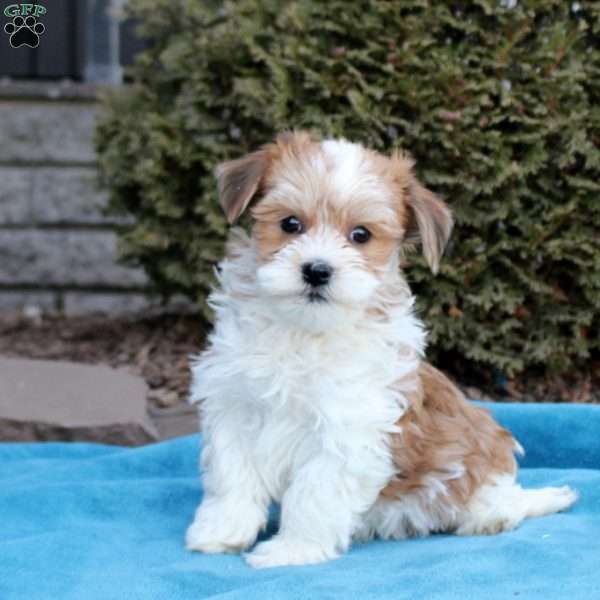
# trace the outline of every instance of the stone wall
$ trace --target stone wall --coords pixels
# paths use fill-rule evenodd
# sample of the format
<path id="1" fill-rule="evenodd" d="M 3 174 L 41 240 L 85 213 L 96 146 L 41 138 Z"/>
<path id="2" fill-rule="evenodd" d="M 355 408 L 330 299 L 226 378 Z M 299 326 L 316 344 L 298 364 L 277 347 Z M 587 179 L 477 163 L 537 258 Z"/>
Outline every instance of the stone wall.
<path id="1" fill-rule="evenodd" d="M 19 310 L 31 306 L 45 311 L 81 314 L 100 311 L 113 313 L 134 312 L 158 303 L 158 299 L 149 295 L 149 285 L 143 271 L 122 266 L 117 260 L 116 220 L 103 214 L 108 195 L 97 188 L 95 158 L 92 141 L 94 123 L 98 108 L 95 89 L 88 86 L 49 84 L 0 84 L 0 310 Z"/>

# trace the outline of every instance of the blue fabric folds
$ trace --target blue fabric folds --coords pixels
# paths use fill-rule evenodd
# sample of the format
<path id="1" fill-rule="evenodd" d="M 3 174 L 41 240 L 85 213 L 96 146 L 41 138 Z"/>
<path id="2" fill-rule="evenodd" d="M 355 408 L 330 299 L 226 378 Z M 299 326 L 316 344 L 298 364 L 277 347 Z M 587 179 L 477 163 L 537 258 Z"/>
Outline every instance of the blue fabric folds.
<path id="1" fill-rule="evenodd" d="M 183 534 L 202 495 L 197 472 L 198 436 L 194 436 L 134 449 L 78 443 L 0 444 L 0 600 L 173 600 L 215 598 L 231 600 L 278 599 L 404 599 L 517 600 L 534 599 L 589 600 L 600 599 L 600 406 L 496 404 L 486 405 L 526 448 L 519 479 L 525 487 L 572 485 L 582 493 L 579 501 L 569 512 L 526 521 L 517 531 L 489 537 L 459 537 L 442 535 L 416 540 L 359 544 L 338 560 L 317 566 L 251 570 L 239 556 L 190 554 L 183 547 Z"/>

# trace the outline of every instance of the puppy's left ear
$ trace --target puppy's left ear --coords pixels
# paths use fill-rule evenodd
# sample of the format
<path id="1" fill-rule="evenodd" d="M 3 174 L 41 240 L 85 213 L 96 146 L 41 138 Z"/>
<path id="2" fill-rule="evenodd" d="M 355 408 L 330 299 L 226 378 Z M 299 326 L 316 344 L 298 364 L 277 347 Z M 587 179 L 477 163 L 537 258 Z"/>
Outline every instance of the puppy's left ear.
<path id="1" fill-rule="evenodd" d="M 411 214 L 407 234 L 408 238 L 417 236 L 420 240 L 424 257 L 434 275 L 438 272 L 439 264 L 453 227 L 453 220 L 450 210 L 444 202 L 439 199 L 436 195 L 426 188 L 410 173 L 408 178 L 407 195 L 407 201 Z"/>
<path id="2" fill-rule="evenodd" d="M 238 159 L 219 164 L 215 171 L 218 184 L 219 200 L 221 205 L 230 224 L 234 223 L 245 210 L 259 189 L 269 163 L 269 155 L 267 149 L 262 149 Z"/>

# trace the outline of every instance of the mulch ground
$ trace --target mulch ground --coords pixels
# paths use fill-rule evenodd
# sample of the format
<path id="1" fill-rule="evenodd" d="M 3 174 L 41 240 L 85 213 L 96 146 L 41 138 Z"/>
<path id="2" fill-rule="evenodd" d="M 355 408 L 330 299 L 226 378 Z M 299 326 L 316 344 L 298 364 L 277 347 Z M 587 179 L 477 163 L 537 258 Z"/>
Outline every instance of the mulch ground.
<path id="1" fill-rule="evenodd" d="M 0 315 L 0 356 L 69 361 L 126 368 L 145 379 L 149 387 L 149 402 L 151 407 L 166 409 L 186 402 L 189 384 L 189 357 L 199 352 L 203 346 L 208 326 L 200 318 L 188 315 L 175 316 L 169 315 L 124 319 L 112 319 L 97 317 L 46 317 L 28 318 L 22 315 Z M 519 379 L 498 381 L 497 376 L 483 372 L 474 377 L 449 361 L 444 367 L 469 397 L 496 401 L 547 402 L 573 402 L 600 403 L 600 361 L 591 361 L 587 371 L 552 376 L 530 374 Z"/>

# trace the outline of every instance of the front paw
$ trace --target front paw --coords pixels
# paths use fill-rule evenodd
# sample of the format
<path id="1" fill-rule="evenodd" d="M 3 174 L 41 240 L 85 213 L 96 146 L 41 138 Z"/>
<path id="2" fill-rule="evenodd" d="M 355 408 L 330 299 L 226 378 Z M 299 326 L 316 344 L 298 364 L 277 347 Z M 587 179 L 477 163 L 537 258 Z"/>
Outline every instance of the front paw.
<path id="1" fill-rule="evenodd" d="M 193 551 L 197 551 L 205 553 L 235 553 L 240 552 L 251 544 L 241 539 L 236 539 L 230 536 L 229 532 L 220 532 L 217 527 L 213 527 L 195 521 L 188 528 L 186 534 L 186 549 Z"/>
<path id="2" fill-rule="evenodd" d="M 305 540 L 291 539 L 286 539 L 282 537 L 276 537 L 271 540 L 259 543 L 253 551 L 245 556 L 246 562 L 251 566 L 255 568 L 265 568 L 290 565 L 303 565 L 320 563 L 339 556 L 333 551 L 328 552 L 321 546 L 313 542 L 309 542 Z"/>
<path id="3" fill-rule="evenodd" d="M 238 512 L 234 513 L 230 511 L 221 509 L 217 506 L 201 506 L 197 511 L 195 519 L 186 532 L 186 549 L 208 553 L 238 553 L 250 547 L 255 541 L 258 533 L 265 523 L 265 518 L 258 509 L 248 509 L 245 513 L 240 506 Z"/>

